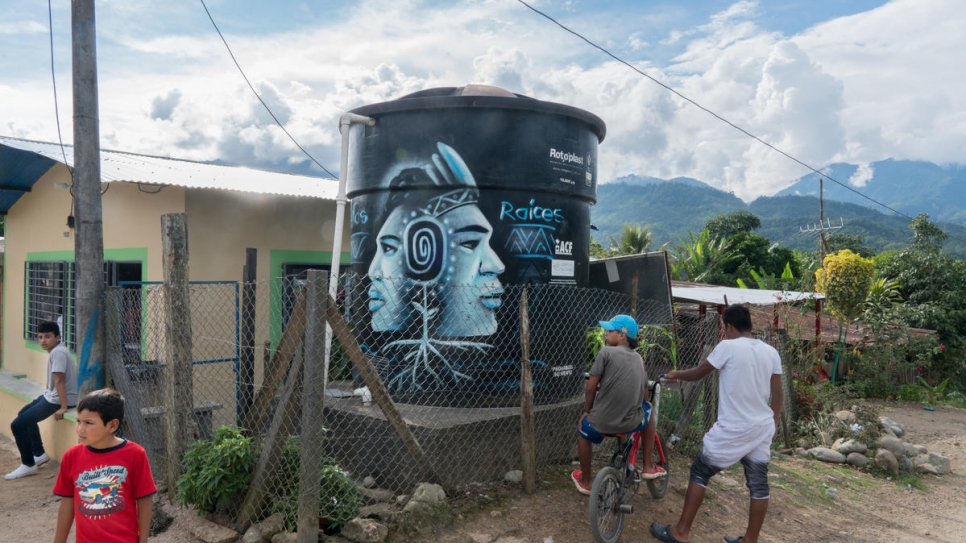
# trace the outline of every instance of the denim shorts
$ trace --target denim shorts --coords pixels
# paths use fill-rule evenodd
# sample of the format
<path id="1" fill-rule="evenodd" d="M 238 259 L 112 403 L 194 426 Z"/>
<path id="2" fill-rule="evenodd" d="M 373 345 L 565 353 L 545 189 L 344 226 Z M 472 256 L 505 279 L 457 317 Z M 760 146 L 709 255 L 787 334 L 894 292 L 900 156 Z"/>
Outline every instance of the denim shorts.
<path id="1" fill-rule="evenodd" d="M 579 431 L 580 435 L 591 443 L 598 444 L 602 442 L 605 437 L 612 434 L 602 434 L 590 425 L 587 417 L 583 417 Z M 621 433 L 625 433 L 629 434 L 644 429 L 648 424 L 652 408 L 650 402 L 644 402 L 642 406 L 644 413 L 643 419 L 638 426 Z"/>

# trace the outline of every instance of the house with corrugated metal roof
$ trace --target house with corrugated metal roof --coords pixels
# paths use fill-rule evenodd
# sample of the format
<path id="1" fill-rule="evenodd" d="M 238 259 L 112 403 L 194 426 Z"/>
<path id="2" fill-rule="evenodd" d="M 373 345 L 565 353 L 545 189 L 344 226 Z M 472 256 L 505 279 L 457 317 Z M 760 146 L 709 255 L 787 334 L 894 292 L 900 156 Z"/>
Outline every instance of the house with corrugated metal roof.
<path id="1" fill-rule="evenodd" d="M 241 281 L 247 248 L 257 248 L 257 281 L 267 281 L 312 268 L 325 269 L 331 264 L 338 180 L 114 151 L 101 150 L 101 164 L 105 279 L 110 286 L 163 280 L 161 216 L 168 213 L 187 213 L 190 281 Z M 22 406 L 36 397 L 46 379 L 46 354 L 36 341 L 36 325 L 51 319 L 61 323 L 63 341 L 76 354 L 73 302 L 74 247 L 72 181 L 73 147 L 0 136 L 0 213 L 6 215 L 2 339 L 0 366 L 0 431 L 9 436 L 9 424 Z M 47 420 L 41 426 L 52 456 L 58 456 L 76 441 L 72 424 Z M 349 248 L 349 228 L 345 226 L 342 247 Z M 54 430 L 56 424 L 69 426 L 69 431 Z M 342 262 L 349 262 L 349 253 L 343 253 Z"/>

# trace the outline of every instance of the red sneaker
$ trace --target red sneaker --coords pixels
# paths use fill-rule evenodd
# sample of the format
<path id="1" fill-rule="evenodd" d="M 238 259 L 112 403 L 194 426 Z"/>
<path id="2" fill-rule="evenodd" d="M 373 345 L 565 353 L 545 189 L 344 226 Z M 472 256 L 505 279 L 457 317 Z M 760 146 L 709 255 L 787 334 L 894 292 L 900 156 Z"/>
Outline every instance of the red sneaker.
<path id="1" fill-rule="evenodd" d="M 579 492 L 584 495 L 590 495 L 591 491 L 589 487 L 584 486 L 580 481 L 582 474 L 582 470 L 576 470 L 571 473 L 571 477 L 572 481 Z"/>

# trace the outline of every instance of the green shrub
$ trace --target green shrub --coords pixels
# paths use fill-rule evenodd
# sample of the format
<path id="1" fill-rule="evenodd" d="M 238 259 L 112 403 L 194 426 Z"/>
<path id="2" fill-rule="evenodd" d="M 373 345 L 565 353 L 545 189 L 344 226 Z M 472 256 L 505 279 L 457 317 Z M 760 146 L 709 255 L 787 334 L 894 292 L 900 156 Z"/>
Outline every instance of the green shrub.
<path id="1" fill-rule="evenodd" d="M 320 493 L 319 517 L 324 520 L 327 527 L 338 528 L 357 516 L 362 504 L 362 499 L 348 473 L 343 470 L 333 461 L 329 460 L 323 465 L 319 483 Z M 280 490 L 273 497 L 271 503 L 272 512 L 280 512 L 284 516 L 287 530 L 293 531 L 297 530 L 298 503 L 301 450 L 299 439 L 295 436 L 291 436 L 286 443 L 281 459 L 276 466 L 276 487 Z"/>
<path id="2" fill-rule="evenodd" d="M 182 505 L 193 505 L 203 512 L 224 512 L 232 510 L 249 485 L 258 456 L 258 452 L 251 438 L 245 436 L 240 429 L 229 426 L 222 426 L 216 430 L 214 437 L 210 440 L 197 441 L 189 447 L 183 461 L 183 474 L 177 482 L 177 502 Z"/>

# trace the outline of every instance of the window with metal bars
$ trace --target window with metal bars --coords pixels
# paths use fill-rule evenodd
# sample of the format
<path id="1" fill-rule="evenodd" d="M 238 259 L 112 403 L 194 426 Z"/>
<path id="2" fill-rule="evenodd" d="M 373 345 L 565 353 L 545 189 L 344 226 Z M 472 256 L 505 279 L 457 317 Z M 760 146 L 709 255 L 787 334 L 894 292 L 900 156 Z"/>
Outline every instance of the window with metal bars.
<path id="1" fill-rule="evenodd" d="M 37 326 L 43 321 L 53 321 L 58 323 L 61 333 L 61 341 L 70 350 L 76 352 L 75 262 L 70 261 L 27 261 L 25 267 L 24 338 L 37 341 Z M 135 281 L 141 279 L 141 262 L 115 261 L 104 261 L 104 278 L 106 286 L 115 286 L 122 281 Z"/>
<path id="2" fill-rule="evenodd" d="M 73 261 L 29 261 L 25 263 L 24 330 L 24 338 L 36 341 L 38 324 L 45 321 L 57 322 L 61 330 L 61 340 L 69 349 L 74 350 L 73 322 L 74 306 Z"/>

